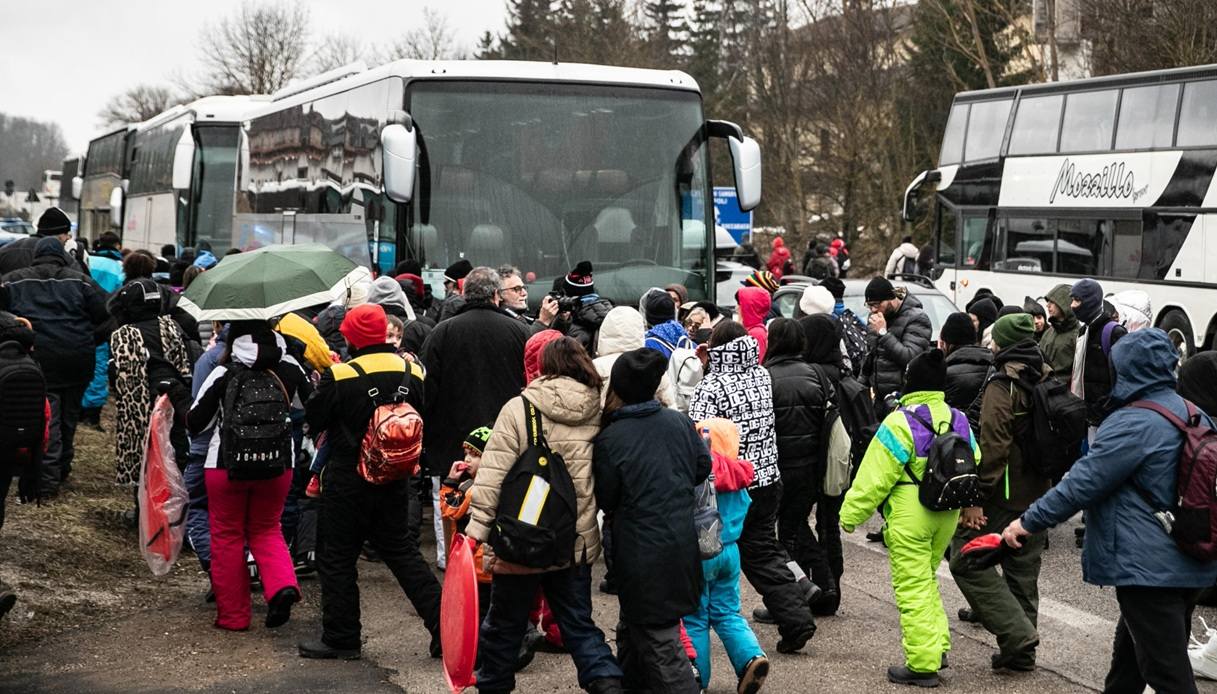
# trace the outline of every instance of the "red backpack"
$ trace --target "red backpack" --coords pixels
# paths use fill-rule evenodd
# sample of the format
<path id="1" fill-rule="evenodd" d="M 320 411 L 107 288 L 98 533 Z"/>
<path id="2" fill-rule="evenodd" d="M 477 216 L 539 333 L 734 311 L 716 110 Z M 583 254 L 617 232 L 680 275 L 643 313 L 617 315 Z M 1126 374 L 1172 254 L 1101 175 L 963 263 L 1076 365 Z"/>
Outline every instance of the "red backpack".
<path id="1" fill-rule="evenodd" d="M 368 394 L 375 406 L 360 444 L 360 452 L 357 470 L 361 477 L 372 484 L 384 484 L 413 476 L 418 471 L 423 439 L 423 419 L 415 408 L 403 400 L 408 393 L 404 384 L 395 392 L 382 396 L 378 389 L 370 387 Z M 366 372 L 353 360 L 350 365 L 361 379 L 366 379 Z M 411 374 L 407 364 L 406 379 Z"/>
<path id="2" fill-rule="evenodd" d="M 1188 416 L 1186 423 L 1163 405 L 1147 400 L 1134 401 L 1130 406 L 1155 412 L 1171 423 L 1184 436 L 1183 447 L 1177 466 L 1176 502 L 1172 508 L 1167 510 L 1158 509 L 1146 491 L 1134 483 L 1136 490 L 1153 510 L 1155 516 L 1175 541 L 1181 552 L 1201 561 L 1217 561 L 1217 431 L 1204 421 L 1201 412 L 1193 403 L 1185 400 Z"/>

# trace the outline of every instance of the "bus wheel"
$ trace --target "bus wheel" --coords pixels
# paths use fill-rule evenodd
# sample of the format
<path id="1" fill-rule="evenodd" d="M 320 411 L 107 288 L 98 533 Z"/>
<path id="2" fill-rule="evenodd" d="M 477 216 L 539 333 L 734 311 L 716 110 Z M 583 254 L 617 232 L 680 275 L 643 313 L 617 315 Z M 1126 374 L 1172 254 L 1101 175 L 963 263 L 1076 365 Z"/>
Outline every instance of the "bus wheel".
<path id="1" fill-rule="evenodd" d="M 1181 311 L 1171 310 L 1163 317 L 1158 327 L 1167 333 L 1180 355 L 1179 361 L 1180 365 L 1194 355 L 1195 349 L 1193 334 L 1189 320 Z"/>

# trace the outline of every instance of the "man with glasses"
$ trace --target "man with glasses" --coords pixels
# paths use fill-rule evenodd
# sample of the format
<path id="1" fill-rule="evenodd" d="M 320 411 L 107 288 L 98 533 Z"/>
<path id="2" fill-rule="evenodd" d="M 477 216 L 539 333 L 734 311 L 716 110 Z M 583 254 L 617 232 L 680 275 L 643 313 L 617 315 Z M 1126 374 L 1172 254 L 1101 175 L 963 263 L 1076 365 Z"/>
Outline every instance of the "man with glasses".
<path id="1" fill-rule="evenodd" d="M 868 358 L 862 374 L 865 382 L 874 388 L 876 416 L 881 420 L 888 414 L 887 396 L 901 391 L 905 368 L 916 356 L 930 349 L 931 323 L 920 302 L 903 288 L 898 291 L 886 278 L 876 277 L 871 280 L 865 291 L 866 304 L 870 312 L 866 337 Z"/>
<path id="2" fill-rule="evenodd" d="M 498 272 L 503 279 L 503 287 L 500 291 L 500 306 L 507 314 L 529 326 L 533 334 L 552 327 L 558 311 L 558 303 L 556 299 L 548 295 L 543 298 L 538 315 L 535 319 L 527 315 L 528 307 L 528 291 L 521 273 L 517 267 L 506 265 L 499 268 Z"/>

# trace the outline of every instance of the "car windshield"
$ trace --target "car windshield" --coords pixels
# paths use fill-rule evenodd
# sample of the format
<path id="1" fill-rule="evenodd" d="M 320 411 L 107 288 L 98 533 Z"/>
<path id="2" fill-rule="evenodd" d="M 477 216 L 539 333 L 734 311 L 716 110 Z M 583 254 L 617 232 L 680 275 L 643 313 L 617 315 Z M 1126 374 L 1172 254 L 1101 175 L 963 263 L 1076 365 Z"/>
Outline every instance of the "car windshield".
<path id="1" fill-rule="evenodd" d="M 19 221 L 8 221 L 0 222 L 0 230 L 11 233 L 30 235 L 34 235 L 36 231 L 35 227 L 29 222 Z"/>
<path id="2" fill-rule="evenodd" d="M 442 268 L 462 257 L 478 265 L 512 264 L 537 277 L 529 298 L 538 303 L 554 281 L 584 259 L 593 262 L 598 292 L 616 302 L 633 303 L 649 287 L 681 282 L 689 288 L 690 299 L 706 298 L 706 156 L 700 98 L 694 92 L 598 85 L 434 81 L 411 84 L 407 107 L 423 138 L 430 195 L 423 188 L 412 202 L 413 240 L 429 268 Z M 424 205 L 430 213 L 426 225 L 421 224 Z"/>

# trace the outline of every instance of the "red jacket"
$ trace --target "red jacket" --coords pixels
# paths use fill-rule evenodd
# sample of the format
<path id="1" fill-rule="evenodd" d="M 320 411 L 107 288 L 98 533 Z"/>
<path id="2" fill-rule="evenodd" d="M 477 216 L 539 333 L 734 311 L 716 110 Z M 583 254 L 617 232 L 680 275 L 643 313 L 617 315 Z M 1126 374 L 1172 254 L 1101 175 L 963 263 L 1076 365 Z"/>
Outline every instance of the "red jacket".
<path id="1" fill-rule="evenodd" d="M 772 243 L 772 251 L 767 262 L 767 268 L 777 279 L 781 279 L 785 265 L 791 259 L 791 253 L 785 246 L 782 237 L 775 237 Z"/>

